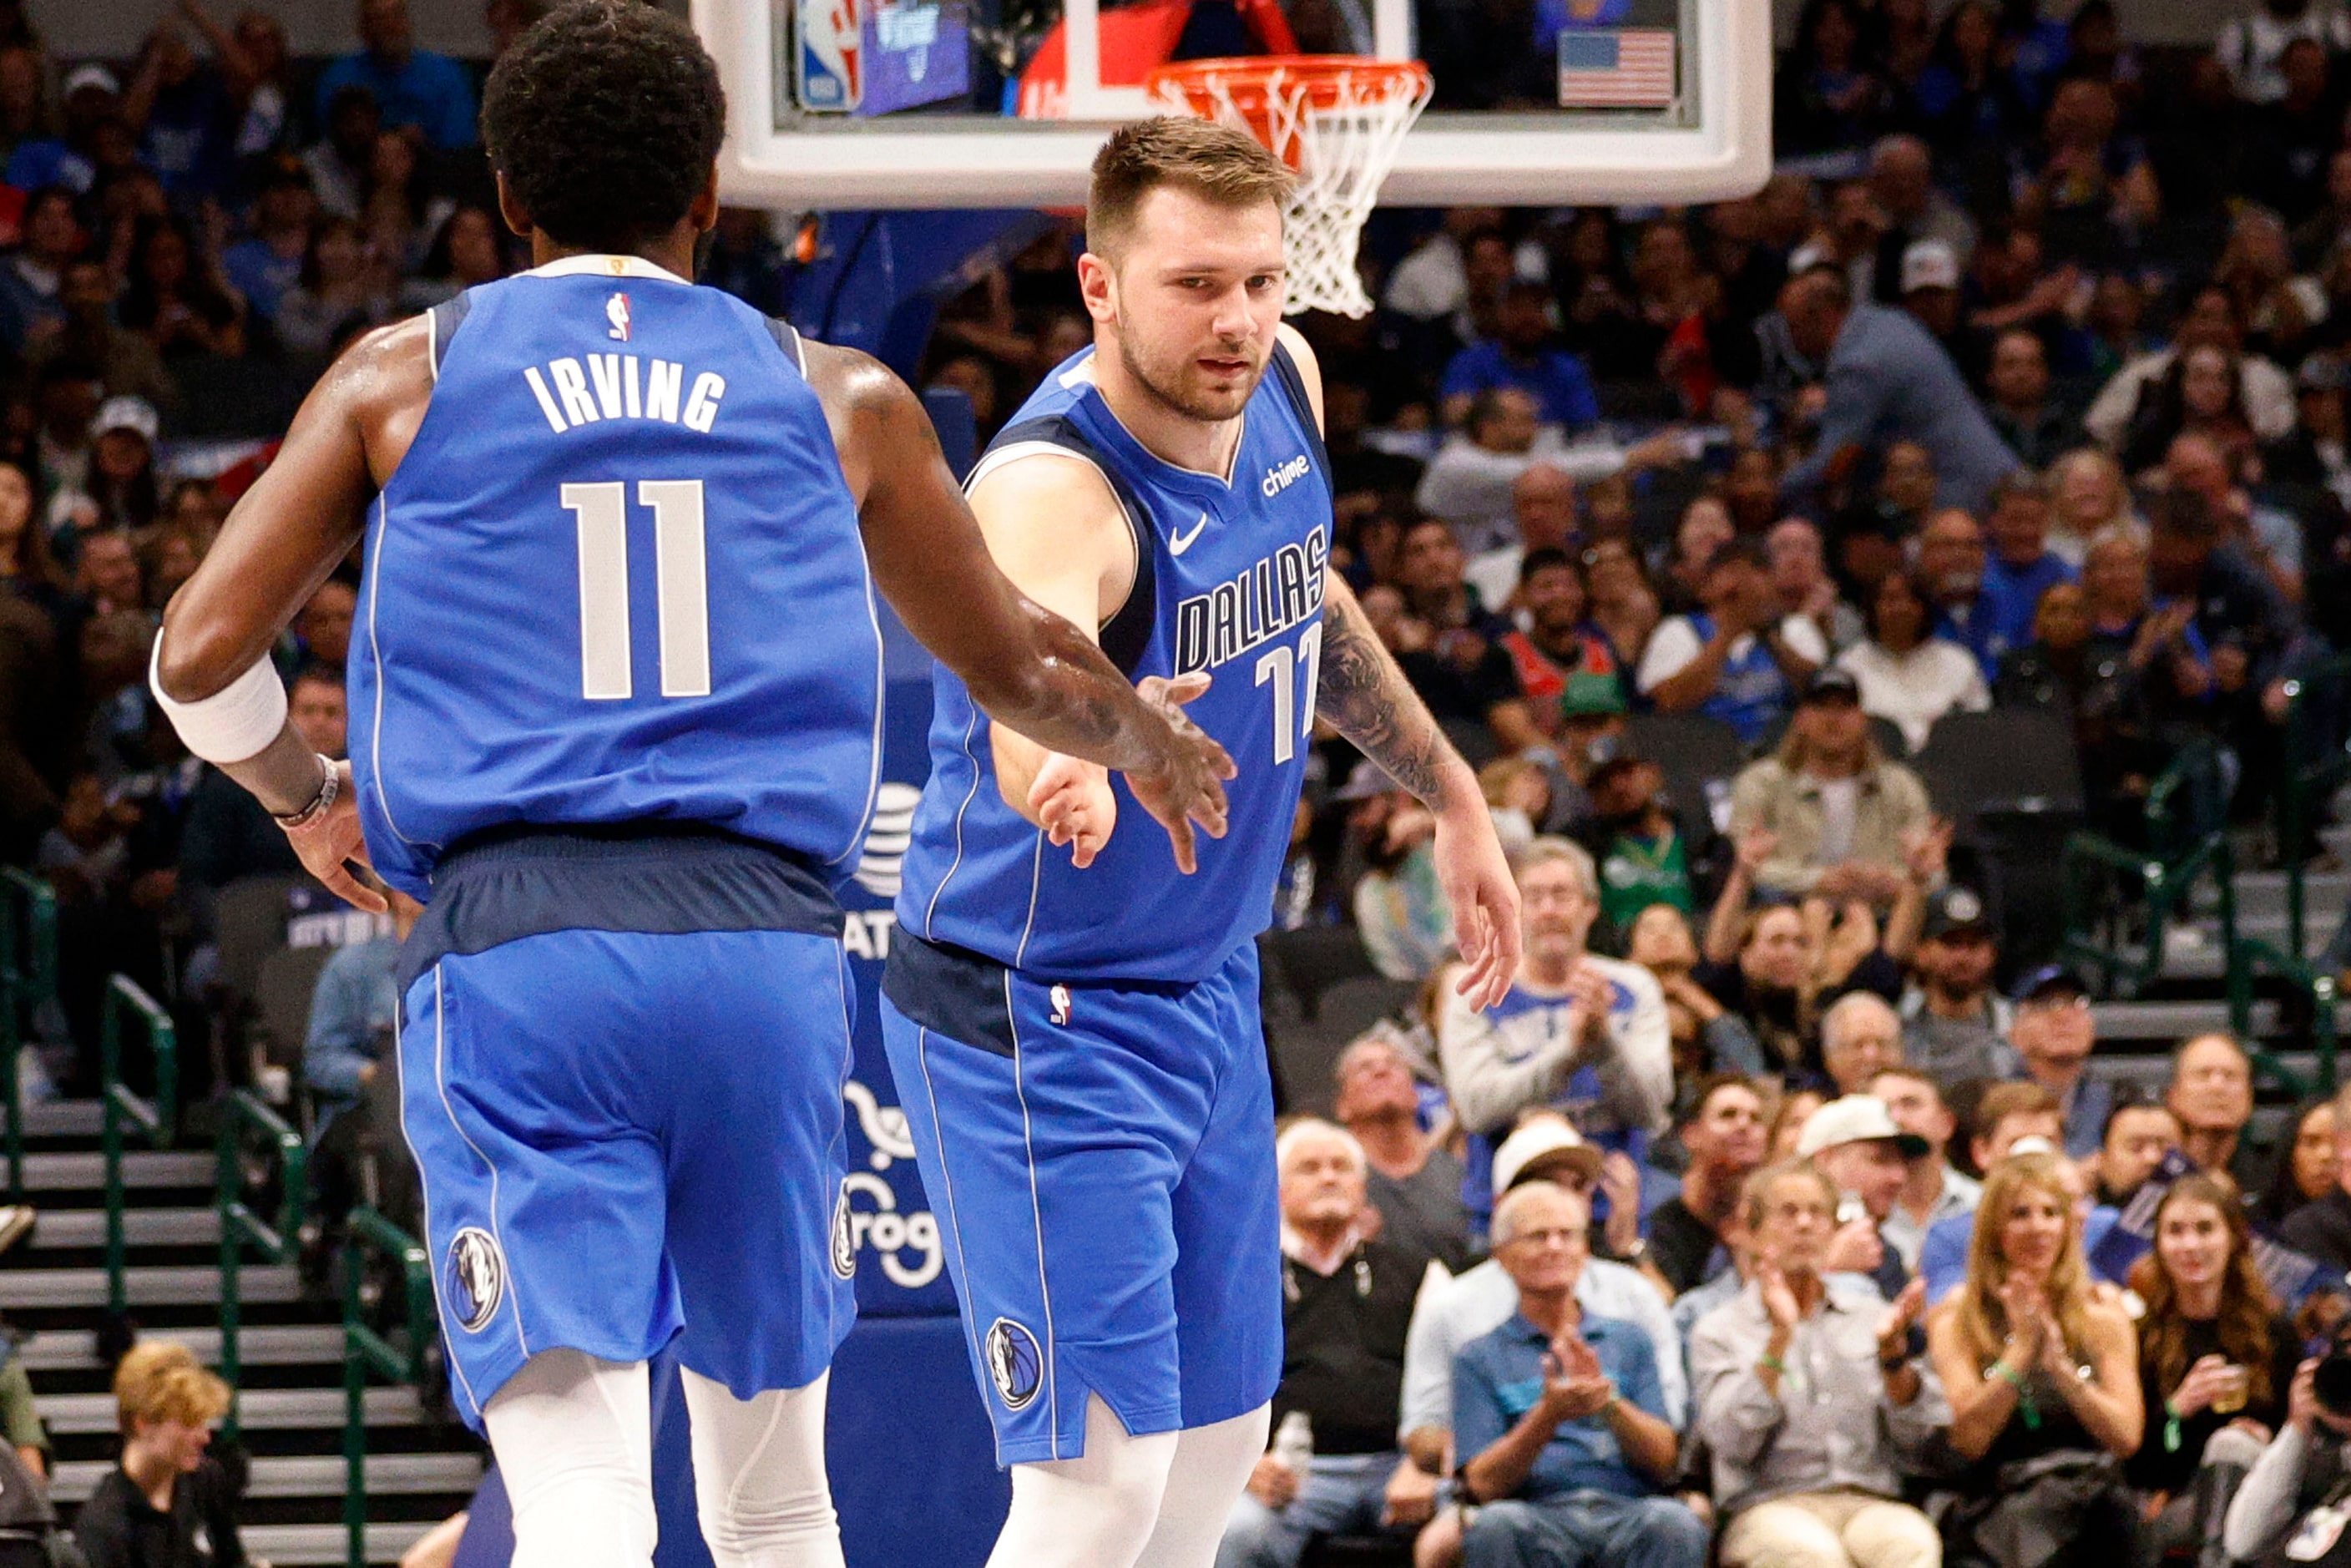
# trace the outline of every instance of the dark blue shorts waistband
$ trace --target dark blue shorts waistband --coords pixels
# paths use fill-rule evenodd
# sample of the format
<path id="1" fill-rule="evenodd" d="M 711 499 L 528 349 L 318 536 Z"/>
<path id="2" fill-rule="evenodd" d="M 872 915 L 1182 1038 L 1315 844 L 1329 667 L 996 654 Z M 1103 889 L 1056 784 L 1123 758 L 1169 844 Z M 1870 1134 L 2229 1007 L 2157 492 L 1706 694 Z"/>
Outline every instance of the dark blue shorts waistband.
<path id="1" fill-rule="evenodd" d="M 580 929 L 664 935 L 714 931 L 781 931 L 835 937 L 841 935 L 844 916 L 829 885 L 804 859 L 788 851 L 717 830 L 685 824 L 647 822 L 587 829 L 507 829 L 468 839 L 442 858 L 434 876 L 434 896 L 402 950 L 396 979 L 403 993 L 415 977 L 448 956 L 479 952 L 528 936 Z"/>

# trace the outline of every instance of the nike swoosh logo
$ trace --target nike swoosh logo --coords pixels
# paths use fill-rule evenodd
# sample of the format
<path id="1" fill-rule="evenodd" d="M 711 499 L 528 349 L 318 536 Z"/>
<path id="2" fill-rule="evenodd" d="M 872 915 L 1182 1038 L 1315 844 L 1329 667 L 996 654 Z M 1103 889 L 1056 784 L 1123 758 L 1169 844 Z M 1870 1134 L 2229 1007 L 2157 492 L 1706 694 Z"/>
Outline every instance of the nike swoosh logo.
<path id="1" fill-rule="evenodd" d="M 1207 514 L 1203 512 L 1193 528 L 1187 532 L 1172 534 L 1169 540 L 1170 553 L 1178 557 L 1185 554 L 1204 530 L 1209 520 Z"/>

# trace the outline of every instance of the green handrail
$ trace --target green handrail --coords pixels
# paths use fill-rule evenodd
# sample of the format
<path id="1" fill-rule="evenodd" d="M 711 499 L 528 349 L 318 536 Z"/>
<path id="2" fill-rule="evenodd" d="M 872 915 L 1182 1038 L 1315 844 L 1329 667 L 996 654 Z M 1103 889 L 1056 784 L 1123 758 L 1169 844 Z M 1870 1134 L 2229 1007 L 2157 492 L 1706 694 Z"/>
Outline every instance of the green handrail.
<path id="1" fill-rule="evenodd" d="M 2288 701 L 2284 727 L 2285 773 L 2277 795 L 2279 851 L 2285 871 L 2288 920 L 2288 955 L 2298 963 L 2306 958 L 2304 835 L 2314 820 L 2313 801 L 2323 802 L 2328 793 L 2351 776 L 2351 752 L 2338 733 L 2314 738 L 2313 699 L 2332 689 L 2338 706 L 2351 699 L 2351 653 L 2323 659 L 2282 684 Z"/>
<path id="2" fill-rule="evenodd" d="M 219 1217 L 221 1373 L 231 1391 L 231 1402 L 223 1427 L 232 1439 L 240 1434 L 241 1324 L 241 1270 L 246 1247 L 256 1248 L 264 1261 L 281 1264 L 294 1261 L 300 1249 L 299 1228 L 308 1204 L 307 1150 L 300 1134 L 249 1091 L 236 1090 L 225 1101 L 216 1145 L 215 1208 Z M 273 1219 L 266 1220 L 245 1201 L 246 1176 L 244 1156 L 248 1136 L 269 1147 L 279 1183 L 279 1201 Z"/>
<path id="3" fill-rule="evenodd" d="M 343 1446 L 347 1475 L 345 1507 L 349 1568 L 367 1568 L 364 1396 L 370 1374 L 398 1383 L 418 1385 L 423 1382 L 425 1352 L 437 1331 L 431 1270 L 423 1245 L 370 1207 L 351 1210 L 343 1253 L 342 1304 L 346 1409 Z M 366 1259 L 371 1252 L 396 1261 L 402 1270 L 407 1346 L 396 1346 L 365 1322 L 364 1284 Z"/>
<path id="4" fill-rule="evenodd" d="M 102 1124 L 110 1309 L 120 1316 L 127 1308 L 123 1160 L 125 1120 L 136 1126 L 152 1148 L 167 1148 L 175 1139 L 179 1075 L 176 1029 L 171 1016 L 128 977 L 119 973 L 109 977 L 101 1019 Z M 122 1081 L 120 1068 L 122 1027 L 127 1014 L 143 1024 L 155 1064 L 155 1093 L 151 1101 L 138 1096 Z"/>
<path id="5" fill-rule="evenodd" d="M 21 1061 L 26 1022 L 57 990 L 57 904 L 52 887 L 18 868 L 0 866 L 0 1071 L 5 1071 L 5 1088 L 0 1088 L 0 1106 L 5 1106 L 5 1134 L 10 1201 L 23 1203 L 24 1122 Z"/>
<path id="6" fill-rule="evenodd" d="M 2210 742 L 2189 741 L 2149 786 L 2144 812 L 2146 847 L 2125 844 L 2102 834 L 2085 831 L 2071 834 L 2061 851 L 2062 958 L 2095 970 L 2108 992 L 2133 997 L 2162 974 L 2168 930 L 2187 911 L 2198 883 L 2210 875 L 2216 883 L 2224 934 L 2234 935 L 2233 862 L 2224 831 L 2199 833 L 2195 785 L 2217 776 L 2217 758 Z M 2116 913 L 2108 889 L 2116 876 L 2137 883 L 2146 923 L 2144 944 L 2102 940 L 2095 932 L 2100 920 Z"/>
<path id="7" fill-rule="evenodd" d="M 2250 1038 L 2255 978 L 2265 972 L 2302 998 L 2310 1009 L 2319 1091 L 2332 1092 L 2338 1079 L 2337 977 L 2307 956 L 2304 844 L 2305 827 L 2313 821 L 2313 806 L 2351 774 L 2351 754 L 2332 736 L 2322 746 L 2313 739 L 2313 701 L 2332 688 L 2339 703 L 2351 689 L 2351 656 L 2335 656 L 2314 664 L 2283 685 L 2288 698 L 2284 742 L 2285 771 L 2278 790 L 2277 830 L 2284 872 L 2288 931 L 2283 944 L 2237 936 L 2232 925 L 2223 927 L 2229 945 L 2228 988 L 2231 1023 L 2241 1037 Z M 2310 1087 L 2273 1059 L 2266 1069 L 2300 1096 Z"/>

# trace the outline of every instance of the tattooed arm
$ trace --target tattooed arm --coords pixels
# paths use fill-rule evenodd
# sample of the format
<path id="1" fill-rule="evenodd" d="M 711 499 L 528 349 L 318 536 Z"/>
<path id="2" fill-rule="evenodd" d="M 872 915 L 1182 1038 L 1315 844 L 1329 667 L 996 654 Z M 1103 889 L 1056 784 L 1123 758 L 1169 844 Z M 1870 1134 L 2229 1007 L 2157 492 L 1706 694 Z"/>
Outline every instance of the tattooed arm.
<path id="1" fill-rule="evenodd" d="M 1374 632 L 1361 606 L 1338 573 L 1327 572 L 1317 714 L 1437 815 L 1436 867 L 1454 915 L 1457 942 L 1464 961 L 1458 991 L 1480 1010 L 1499 1001 L 1516 975 L 1521 942 L 1517 893 L 1475 775 L 1451 744 Z"/>

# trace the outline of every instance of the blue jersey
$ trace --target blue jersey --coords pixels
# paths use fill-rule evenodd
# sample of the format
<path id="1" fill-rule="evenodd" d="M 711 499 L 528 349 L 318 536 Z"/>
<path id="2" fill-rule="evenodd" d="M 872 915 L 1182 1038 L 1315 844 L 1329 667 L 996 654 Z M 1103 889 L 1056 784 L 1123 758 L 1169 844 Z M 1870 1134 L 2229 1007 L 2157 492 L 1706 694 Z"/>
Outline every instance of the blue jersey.
<path id="1" fill-rule="evenodd" d="M 411 448 L 373 508 L 350 668 L 350 750 L 369 852 L 387 881 L 421 899 L 450 847 L 489 830 L 657 821 L 716 828 L 795 853 L 836 881 L 852 868 L 876 784 L 882 644 L 859 527 L 822 408 L 804 376 L 797 337 L 735 299 L 631 258 L 590 256 L 472 289 L 434 312 L 434 392 Z"/>
<path id="2" fill-rule="evenodd" d="M 922 936 L 1053 978 L 1199 982 L 1270 922 L 1275 884 L 1287 853 L 1314 717 L 1332 508 L 1327 461 L 1296 366 L 1280 348 L 1246 409 L 1229 479 L 1179 468 L 1150 454 L 1118 423 L 1091 379 L 1091 349 L 1058 367 L 993 444 L 974 475 L 1042 451 L 1090 460 L 1119 499 L 1136 540 L 1137 574 L 1126 605 L 1100 632 L 1104 651 L 1131 678 L 1206 672 L 1213 685 L 1186 711 L 1234 758 L 1227 838 L 1199 837 L 1197 874 L 1179 873 L 1166 836 L 1114 774 L 1120 821 L 1093 865 L 1082 871 L 1002 800 L 993 765 L 988 719 L 953 674 L 940 671 L 930 744 L 933 771 L 915 815 L 898 911 L 901 923 Z"/>

